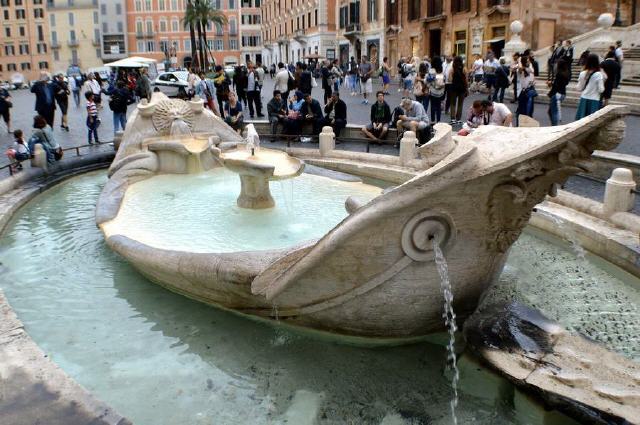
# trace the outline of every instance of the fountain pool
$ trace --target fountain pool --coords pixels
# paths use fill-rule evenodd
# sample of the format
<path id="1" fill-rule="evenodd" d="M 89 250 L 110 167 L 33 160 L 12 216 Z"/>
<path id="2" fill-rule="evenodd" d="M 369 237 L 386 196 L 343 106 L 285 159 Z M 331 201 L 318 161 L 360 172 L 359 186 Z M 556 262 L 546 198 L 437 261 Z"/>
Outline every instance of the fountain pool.
<path id="1" fill-rule="evenodd" d="M 446 348 L 428 341 L 408 346 L 368 348 L 343 345 L 311 338 L 282 326 L 254 322 L 189 300 L 148 282 L 106 246 L 94 222 L 94 204 L 106 180 L 106 172 L 94 172 L 71 179 L 37 197 L 16 214 L 0 240 L 1 286 L 31 336 L 48 355 L 74 379 L 136 424 L 306 424 L 316 417 L 319 424 L 450 424 L 451 382 L 445 371 Z M 579 330 L 634 359 L 640 358 L 639 330 L 640 281 L 588 256 L 586 261 L 576 259 L 572 252 L 547 240 L 534 232 L 528 232 L 513 246 L 504 274 L 485 298 L 519 298 L 573 329 Z M 492 374 L 463 354 L 460 359 L 459 403 L 456 412 L 459 424 L 573 424 L 569 418 L 540 408 L 498 376 Z M 606 313 L 596 314 L 595 306 L 607 306 Z"/>
<path id="2" fill-rule="evenodd" d="M 221 167 L 199 174 L 171 175 L 158 175 L 132 185 L 127 192 L 116 219 L 103 225 L 107 236 L 121 234 L 158 249 L 167 249 L 194 252 L 236 252 L 285 248 L 310 240 L 320 238 L 346 217 L 345 201 L 351 194 L 368 201 L 381 193 L 381 189 L 369 184 L 340 181 L 315 175 L 303 174 L 294 179 L 271 183 L 271 191 L 276 200 L 275 207 L 264 210 L 255 210 L 237 207 L 236 202 L 240 189 L 240 181 L 236 173 Z"/>

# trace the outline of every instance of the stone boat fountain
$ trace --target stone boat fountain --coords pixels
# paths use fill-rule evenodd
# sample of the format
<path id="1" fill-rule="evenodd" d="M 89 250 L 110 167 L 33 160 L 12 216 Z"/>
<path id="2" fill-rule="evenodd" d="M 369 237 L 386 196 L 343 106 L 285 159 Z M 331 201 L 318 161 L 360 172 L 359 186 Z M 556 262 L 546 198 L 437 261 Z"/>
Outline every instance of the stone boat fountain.
<path id="1" fill-rule="evenodd" d="M 462 320 L 473 312 L 483 291 L 500 274 L 509 249 L 525 227 L 535 206 L 570 176 L 587 169 L 592 151 L 613 149 L 623 138 L 625 108 L 610 106 L 579 122 L 552 128 L 518 128 L 484 127 L 465 139 L 452 136 L 449 126 L 438 124 L 435 139 L 408 155 L 399 158 L 370 154 L 309 149 L 289 149 L 284 153 L 254 147 L 254 156 L 242 138 L 197 102 L 172 101 L 157 92 L 149 104 L 139 106 L 131 119 L 109 173 L 110 178 L 99 199 L 95 216 L 109 246 L 155 283 L 200 301 L 257 317 L 275 319 L 306 328 L 352 336 L 399 339 L 417 337 L 443 330 L 442 312 L 444 303 L 433 250 L 434 242 L 442 249 L 448 262 L 456 311 Z M 384 177 L 400 184 L 390 190 L 376 192 L 367 203 L 356 199 L 361 189 L 352 188 L 356 198 L 345 199 L 349 212 L 323 235 L 268 249 L 256 249 L 249 243 L 234 249 L 198 250 L 164 241 L 160 231 L 142 241 L 136 229 L 124 224 L 123 212 L 136 194 L 136 187 L 154 179 L 176 179 L 189 173 L 204 176 L 227 169 L 239 174 L 242 183 L 237 205 L 222 206 L 225 213 L 201 217 L 211 222 L 230 220 L 242 212 L 233 208 L 256 208 L 244 222 L 257 221 L 280 207 L 269 194 L 268 181 L 287 177 L 294 183 L 302 179 L 303 161 L 327 168 L 370 177 Z M 305 204 L 310 188 L 303 185 L 292 208 Z M 231 238 L 242 222 L 221 227 Z M 311 222 L 323 217 L 323 209 L 309 212 Z M 195 233 L 187 235 L 194 243 L 205 236 Z M 182 220 L 167 213 L 161 221 Z M 139 225 L 153 234 L 153 224 Z M 229 185 L 224 177 L 214 185 Z M 181 191 L 190 192 L 190 186 L 181 186 Z M 279 239 L 275 230 L 271 238 Z"/>

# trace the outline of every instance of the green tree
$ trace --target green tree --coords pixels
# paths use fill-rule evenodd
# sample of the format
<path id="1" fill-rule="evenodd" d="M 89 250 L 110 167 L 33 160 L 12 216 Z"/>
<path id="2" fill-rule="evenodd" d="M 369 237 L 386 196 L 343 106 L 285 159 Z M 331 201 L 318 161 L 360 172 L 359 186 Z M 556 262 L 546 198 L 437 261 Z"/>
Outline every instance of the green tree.
<path id="1" fill-rule="evenodd" d="M 196 9 L 194 4 L 194 0 L 187 0 L 187 5 L 184 17 L 182 21 L 185 28 L 189 28 L 190 33 L 191 45 L 191 68 L 197 68 L 199 63 L 196 51 L 197 46 L 195 36 L 195 28 L 197 24 L 198 20 L 196 13 Z"/>
<path id="2" fill-rule="evenodd" d="M 202 44 L 201 55 L 206 69 L 207 62 L 207 52 L 209 53 L 209 57 L 213 59 L 208 47 L 207 38 L 207 28 L 210 22 L 212 24 L 226 25 L 228 22 L 226 16 L 219 10 L 214 7 L 212 0 L 196 0 L 196 15 L 198 16 L 199 26 L 202 32 Z"/>
<path id="3" fill-rule="evenodd" d="M 188 0 L 183 23 L 185 27 L 189 27 L 192 42 L 192 60 L 198 63 L 201 70 L 205 71 L 208 63 L 207 58 L 208 45 L 207 42 L 207 27 L 210 23 L 217 23 L 224 26 L 227 22 L 227 19 L 222 12 L 214 7 L 211 0 Z M 195 34 L 197 31 L 197 43 Z"/>

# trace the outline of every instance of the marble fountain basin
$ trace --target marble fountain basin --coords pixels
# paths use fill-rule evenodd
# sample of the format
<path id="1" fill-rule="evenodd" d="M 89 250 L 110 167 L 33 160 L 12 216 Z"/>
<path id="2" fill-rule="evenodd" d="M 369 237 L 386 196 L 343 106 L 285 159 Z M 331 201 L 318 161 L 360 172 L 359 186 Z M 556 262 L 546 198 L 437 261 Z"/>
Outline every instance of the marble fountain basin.
<path id="1" fill-rule="evenodd" d="M 237 166 L 251 161 L 241 138 L 211 113 L 155 95 L 148 107 L 132 117 L 97 205 L 96 218 L 108 245 L 154 282 L 183 295 L 225 309 L 319 331 L 359 337 L 409 339 L 444 330 L 442 315 L 444 301 L 434 257 L 434 241 L 446 255 L 457 314 L 462 320 L 474 311 L 483 292 L 500 274 L 510 248 L 525 227 L 534 207 L 570 176 L 587 168 L 592 151 L 612 149 L 623 139 L 625 107 L 608 107 L 578 122 L 553 128 L 482 128 L 466 139 L 453 136 L 447 126 L 406 164 L 393 163 L 397 158 L 358 153 L 320 155 L 316 149 L 289 150 L 293 157 L 317 158 L 315 162 L 356 174 L 361 170 L 408 175 L 407 181 L 383 193 L 374 187 L 300 173 L 299 159 L 290 160 L 289 180 L 271 184 L 273 189 L 281 184 L 274 207 L 244 211 L 239 207 Z M 168 110 L 169 120 L 185 120 L 195 137 L 212 142 L 203 152 L 214 159 L 198 173 L 169 171 L 148 139 L 181 141 L 169 133 L 172 126 L 156 116 Z M 305 228 L 295 237 L 281 231 L 303 215 Z M 262 165 L 254 160 L 251 169 L 271 169 L 267 154 Z M 349 214 L 342 206 L 351 196 L 363 198 L 357 202 L 350 198 Z M 279 178 L 275 168 L 267 173 L 274 181 Z M 437 152 L 439 162 L 423 156 Z"/>

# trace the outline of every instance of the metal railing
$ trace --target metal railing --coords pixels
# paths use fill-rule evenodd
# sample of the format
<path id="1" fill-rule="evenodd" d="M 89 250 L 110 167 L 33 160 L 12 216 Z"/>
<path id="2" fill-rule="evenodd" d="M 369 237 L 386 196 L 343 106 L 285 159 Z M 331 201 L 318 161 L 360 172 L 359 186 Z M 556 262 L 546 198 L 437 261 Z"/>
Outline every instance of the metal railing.
<path id="1" fill-rule="evenodd" d="M 61 150 L 64 152 L 75 152 L 75 157 L 81 156 L 81 149 L 93 147 L 108 146 L 113 145 L 113 142 L 105 142 L 107 143 L 95 144 L 85 144 L 64 148 Z M 14 167 L 19 163 L 15 161 L 4 165 L 0 167 L 0 172 L 6 169 L 10 170 L 9 171 L 9 175 L 12 176 L 17 173 L 14 171 Z M 20 162 L 28 162 L 26 160 Z"/>

